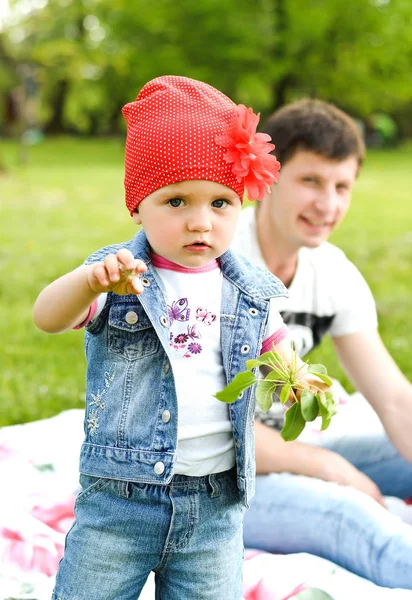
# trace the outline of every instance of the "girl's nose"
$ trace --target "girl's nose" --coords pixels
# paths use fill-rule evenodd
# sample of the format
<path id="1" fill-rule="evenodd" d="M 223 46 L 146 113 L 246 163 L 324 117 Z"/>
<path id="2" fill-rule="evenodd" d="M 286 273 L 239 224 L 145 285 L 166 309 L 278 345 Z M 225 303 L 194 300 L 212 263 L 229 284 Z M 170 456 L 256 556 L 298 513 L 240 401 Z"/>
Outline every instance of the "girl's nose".
<path id="1" fill-rule="evenodd" d="M 210 217 L 209 210 L 205 209 L 198 209 L 191 212 L 188 219 L 187 223 L 187 227 L 189 231 L 196 231 L 203 232 L 211 230 L 211 221 Z"/>

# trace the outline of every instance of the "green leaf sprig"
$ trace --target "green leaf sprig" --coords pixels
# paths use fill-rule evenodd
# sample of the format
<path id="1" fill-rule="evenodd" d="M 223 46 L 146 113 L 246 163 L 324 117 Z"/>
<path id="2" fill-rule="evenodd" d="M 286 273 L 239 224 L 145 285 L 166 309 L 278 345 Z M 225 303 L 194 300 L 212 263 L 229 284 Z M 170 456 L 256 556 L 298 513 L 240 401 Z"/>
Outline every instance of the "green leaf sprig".
<path id="1" fill-rule="evenodd" d="M 260 408 L 267 413 L 273 402 L 273 395 L 276 394 L 283 405 L 289 401 L 293 404 L 286 410 L 284 426 L 281 431 L 282 438 L 286 441 L 291 441 L 296 439 L 304 429 L 306 422 L 314 421 L 319 414 L 322 419 L 321 429 L 325 430 L 329 425 L 332 417 L 336 412 L 335 402 L 331 391 L 332 381 L 328 375 L 325 366 L 321 364 L 304 364 L 298 367 L 296 354 L 293 350 L 291 365 L 287 364 L 279 353 L 274 349 L 263 354 L 257 359 L 245 361 L 247 370 L 236 375 L 232 381 L 222 390 L 214 395 L 219 400 L 226 403 L 232 403 L 236 401 L 244 390 L 256 384 L 256 401 Z M 319 384 L 314 378 L 310 383 L 311 390 L 308 382 L 297 377 L 303 369 L 318 378 Z M 269 373 L 263 378 L 257 377 L 254 371 L 261 367 L 269 368 Z"/>

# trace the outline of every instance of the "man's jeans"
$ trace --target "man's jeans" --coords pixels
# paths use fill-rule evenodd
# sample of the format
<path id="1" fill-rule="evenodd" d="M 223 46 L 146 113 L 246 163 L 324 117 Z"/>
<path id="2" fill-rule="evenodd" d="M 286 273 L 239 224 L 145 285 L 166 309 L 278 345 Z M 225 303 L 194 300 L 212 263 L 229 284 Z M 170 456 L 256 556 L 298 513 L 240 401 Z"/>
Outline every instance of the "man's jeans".
<path id="1" fill-rule="evenodd" d="M 239 501 L 235 470 L 224 473 L 202 477 L 190 477 L 176 475 L 168 486 L 140 484 L 81 476 L 82 489 L 76 502 L 75 514 L 76 520 L 67 537 L 65 553 L 58 572 L 53 600 L 137 600 L 150 571 L 155 571 L 156 600 L 240 600 L 242 596 L 242 574 L 243 558 L 242 525 L 244 509 Z"/>
<path id="2" fill-rule="evenodd" d="M 245 546 L 280 553 L 306 552 L 324 557 L 382 586 L 412 588 L 412 527 L 405 524 L 365 494 L 348 487 L 308 477 L 284 473 L 257 477 L 256 495 L 245 515 L 244 538 Z M 343 436 L 335 440 L 319 441 L 318 445 L 337 452 L 374 480 L 384 495 L 398 496 L 404 498 L 412 496 L 412 464 L 403 459 L 383 432 L 365 435 L 362 439 L 357 436 Z"/>

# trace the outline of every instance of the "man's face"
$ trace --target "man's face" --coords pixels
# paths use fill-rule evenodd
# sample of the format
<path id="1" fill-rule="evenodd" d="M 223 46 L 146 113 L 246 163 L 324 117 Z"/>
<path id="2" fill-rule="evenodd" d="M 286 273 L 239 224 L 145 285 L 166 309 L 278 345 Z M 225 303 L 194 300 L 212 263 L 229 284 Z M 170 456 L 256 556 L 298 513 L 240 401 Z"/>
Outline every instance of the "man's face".
<path id="1" fill-rule="evenodd" d="M 344 217 L 350 205 L 351 194 L 358 170 L 358 163 L 356 157 L 352 156 L 346 159 L 338 161 L 329 159 L 309 151 L 298 150 L 294 156 L 281 168 L 279 182 L 272 187 L 272 196 L 265 199 L 266 207 L 262 206 L 266 217 L 270 219 L 273 233 L 286 242 L 289 247 L 298 248 L 302 246 L 317 247 L 329 237 L 331 233 Z"/>

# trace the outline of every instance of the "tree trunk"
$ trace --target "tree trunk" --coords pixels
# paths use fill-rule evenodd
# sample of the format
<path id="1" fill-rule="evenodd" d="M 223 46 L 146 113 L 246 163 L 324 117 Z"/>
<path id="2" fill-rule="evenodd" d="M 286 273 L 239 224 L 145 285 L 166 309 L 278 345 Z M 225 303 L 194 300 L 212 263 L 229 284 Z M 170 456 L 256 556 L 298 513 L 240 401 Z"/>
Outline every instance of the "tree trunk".
<path id="1" fill-rule="evenodd" d="M 286 39 L 288 29 L 287 0 L 274 0 L 275 4 L 275 12 L 276 18 L 275 25 L 277 32 L 275 45 L 273 55 L 274 60 L 281 65 L 285 60 L 287 54 Z M 287 93 L 292 85 L 293 83 L 293 77 L 290 73 L 286 73 L 281 76 L 281 78 L 274 82 L 272 89 L 273 91 L 273 104 L 272 111 L 276 110 L 287 102 Z"/>
<path id="2" fill-rule="evenodd" d="M 274 101 L 274 111 L 287 103 L 288 97 L 288 93 L 289 89 L 293 87 L 293 78 L 291 74 L 285 74 L 281 79 L 275 82 L 273 87 Z"/>
<path id="3" fill-rule="evenodd" d="M 116 135 L 116 136 L 120 134 L 120 122 L 121 111 L 124 103 L 118 103 L 112 110 L 109 117 L 108 126 L 108 131 L 109 135 Z"/>
<path id="4" fill-rule="evenodd" d="M 53 134 L 65 132 L 64 121 L 64 111 L 69 89 L 69 82 L 66 78 L 57 82 L 55 90 L 52 99 L 51 104 L 53 112 L 51 118 L 45 126 L 45 132 Z"/>

